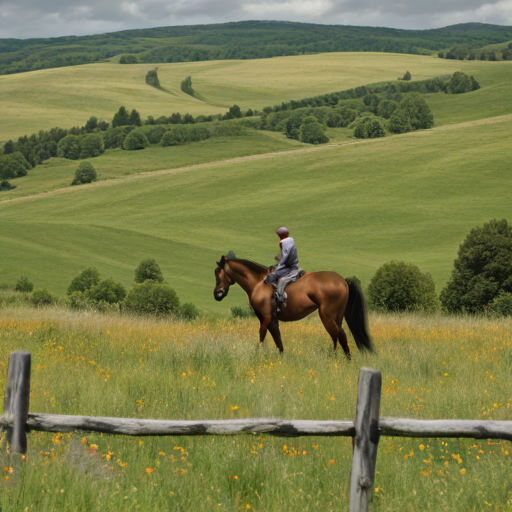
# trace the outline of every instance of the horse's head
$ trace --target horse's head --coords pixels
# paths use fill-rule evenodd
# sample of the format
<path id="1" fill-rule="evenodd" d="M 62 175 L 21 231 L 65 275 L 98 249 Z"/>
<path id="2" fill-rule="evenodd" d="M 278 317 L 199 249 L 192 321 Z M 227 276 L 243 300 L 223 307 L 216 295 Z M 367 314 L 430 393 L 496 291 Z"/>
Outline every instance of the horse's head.
<path id="1" fill-rule="evenodd" d="M 216 284 L 214 291 L 214 296 L 215 300 L 220 301 L 228 294 L 229 288 L 234 282 L 228 274 L 225 267 L 226 263 L 229 260 L 223 255 L 220 261 L 217 261 L 217 266 L 215 270 Z"/>

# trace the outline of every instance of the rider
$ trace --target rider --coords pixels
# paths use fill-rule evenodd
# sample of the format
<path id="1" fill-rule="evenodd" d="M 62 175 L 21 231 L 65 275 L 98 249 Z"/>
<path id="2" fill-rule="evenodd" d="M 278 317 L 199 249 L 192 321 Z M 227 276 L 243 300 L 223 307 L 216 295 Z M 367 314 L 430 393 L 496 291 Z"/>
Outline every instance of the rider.
<path id="1" fill-rule="evenodd" d="M 285 284 L 283 279 L 293 271 L 299 270 L 298 263 L 299 263 L 296 245 L 295 244 L 294 239 L 289 236 L 289 230 L 285 227 L 281 227 L 276 230 L 276 232 L 280 239 L 280 245 L 282 256 L 279 263 L 275 268 L 273 272 L 266 277 L 265 283 L 273 283 L 279 280 Z M 279 302 L 283 302 L 287 299 L 284 293 L 284 287 L 279 286 L 276 292 L 276 297 Z"/>

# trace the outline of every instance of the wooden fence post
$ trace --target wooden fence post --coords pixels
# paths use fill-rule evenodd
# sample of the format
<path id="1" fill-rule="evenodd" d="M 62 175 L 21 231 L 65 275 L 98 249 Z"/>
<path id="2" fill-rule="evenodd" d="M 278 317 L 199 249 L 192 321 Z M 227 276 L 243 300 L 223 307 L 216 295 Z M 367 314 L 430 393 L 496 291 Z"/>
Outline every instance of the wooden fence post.
<path id="1" fill-rule="evenodd" d="M 368 512 L 370 508 L 374 485 L 375 469 L 379 437 L 379 413 L 382 377 L 380 371 L 368 368 L 361 368 L 359 374 L 358 395 L 357 400 L 355 422 L 355 434 L 353 446 L 353 455 L 351 473 L 350 500 L 350 512 Z"/>
<path id="2" fill-rule="evenodd" d="M 11 453 L 25 453 L 27 449 L 27 439 L 25 429 L 29 408 L 30 382 L 31 354 L 23 351 L 15 351 L 10 354 L 7 379 L 4 400 L 4 415 L 8 417 L 12 424 L 7 427 L 7 442 L 10 446 Z"/>

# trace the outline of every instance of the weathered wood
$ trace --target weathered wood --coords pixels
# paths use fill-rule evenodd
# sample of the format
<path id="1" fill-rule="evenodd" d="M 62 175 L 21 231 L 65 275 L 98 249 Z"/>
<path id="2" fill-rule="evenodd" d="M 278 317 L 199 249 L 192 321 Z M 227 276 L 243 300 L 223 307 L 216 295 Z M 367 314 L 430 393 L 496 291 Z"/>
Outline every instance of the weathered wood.
<path id="1" fill-rule="evenodd" d="M 353 436 L 355 432 L 353 422 L 346 421 L 285 420 L 264 418 L 229 420 L 159 420 L 61 415 L 29 413 L 26 428 L 32 430 L 54 432 L 69 432 L 77 430 L 116 434 L 140 436 L 179 435 L 229 435 L 247 433 L 266 433 L 279 436 L 291 437 L 300 436 Z M 9 424 L 9 419 L 5 415 L 0 418 L 0 424 L 5 425 Z"/>
<path id="2" fill-rule="evenodd" d="M 379 413 L 382 377 L 379 371 L 368 368 L 361 368 L 359 374 L 358 393 L 355 420 L 355 432 L 351 476 L 350 499 L 350 512 L 366 512 L 370 510 L 374 484 L 375 469 L 379 437 Z"/>
<path id="3" fill-rule="evenodd" d="M 5 392 L 4 397 L 4 415 L 10 420 L 7 429 L 6 439 L 12 453 L 20 452 L 25 453 L 27 449 L 27 440 L 25 427 L 29 408 L 30 382 L 31 354 L 27 352 L 21 351 L 15 351 L 10 354 Z"/>
<path id="4" fill-rule="evenodd" d="M 512 441 L 512 421 L 468 420 L 423 420 L 399 418 L 380 418 L 379 423 L 380 435 L 403 437 L 442 438 L 464 438 L 487 439 L 500 439 Z"/>

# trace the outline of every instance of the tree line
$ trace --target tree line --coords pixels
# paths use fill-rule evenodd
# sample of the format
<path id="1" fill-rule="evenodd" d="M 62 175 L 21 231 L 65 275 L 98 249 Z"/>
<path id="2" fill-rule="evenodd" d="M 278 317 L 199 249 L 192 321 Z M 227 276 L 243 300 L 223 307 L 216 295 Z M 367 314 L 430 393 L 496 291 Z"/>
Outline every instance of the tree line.
<path id="1" fill-rule="evenodd" d="M 160 267 L 154 259 L 149 258 L 142 260 L 135 270 L 133 286 L 129 291 L 120 283 L 111 278 L 103 279 L 96 268 L 90 267 L 83 270 L 72 280 L 68 287 L 66 299 L 61 299 L 44 288 L 34 289 L 34 284 L 25 276 L 21 276 L 15 285 L 13 290 L 24 294 L 22 299 L 35 306 L 47 306 L 57 304 L 65 305 L 74 310 L 96 310 L 101 312 L 116 311 L 139 314 L 149 314 L 155 316 L 172 316 L 183 319 L 190 320 L 196 318 L 200 313 L 197 307 L 191 303 L 181 303 L 177 293 L 165 280 Z M 11 297 L 15 302 L 18 297 Z"/>
<path id="2" fill-rule="evenodd" d="M 360 52 L 371 51 L 430 55 L 463 44 L 472 51 L 487 45 L 502 43 L 512 39 L 512 27 L 471 23 L 431 30 L 407 30 L 372 27 L 361 27 L 263 21 L 249 21 L 214 25 L 203 25 L 134 30 L 88 36 L 74 36 L 44 39 L 19 40 L 15 39 L 0 39 L 0 75 L 94 62 L 120 55 L 120 63 L 155 63 L 234 59 L 252 59 L 329 52 Z"/>

